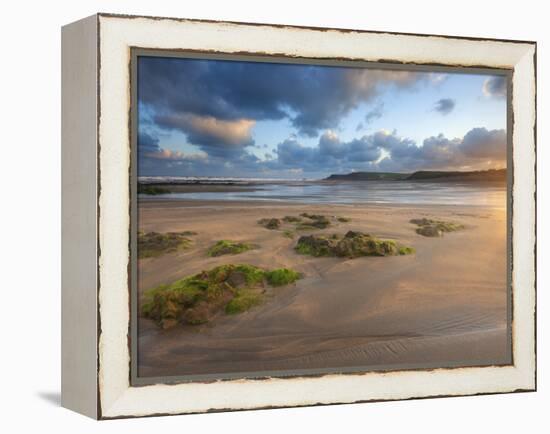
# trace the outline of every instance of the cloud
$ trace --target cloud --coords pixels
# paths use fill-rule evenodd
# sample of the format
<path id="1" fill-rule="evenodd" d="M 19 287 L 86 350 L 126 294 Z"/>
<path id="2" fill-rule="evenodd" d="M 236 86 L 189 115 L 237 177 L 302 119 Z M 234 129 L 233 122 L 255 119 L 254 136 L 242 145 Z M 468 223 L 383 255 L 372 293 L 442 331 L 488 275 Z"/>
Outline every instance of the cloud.
<path id="1" fill-rule="evenodd" d="M 140 154 L 144 154 L 157 152 L 160 150 L 159 143 L 159 139 L 153 136 L 145 131 L 139 131 L 137 140 L 139 152 Z"/>
<path id="2" fill-rule="evenodd" d="M 206 152 L 210 154 L 219 154 L 224 155 L 231 152 L 240 152 L 245 147 L 254 145 L 254 141 L 251 134 L 251 130 L 255 123 L 252 119 L 221 120 L 210 116 L 199 116 L 191 114 L 173 114 L 169 115 L 156 116 L 155 120 L 157 124 L 165 128 L 180 130 L 186 134 L 188 142 L 197 145 Z"/>
<path id="3" fill-rule="evenodd" d="M 431 83 L 437 86 L 441 85 L 444 82 L 449 78 L 449 74 L 433 72 L 429 73 L 428 74 L 428 78 Z"/>
<path id="4" fill-rule="evenodd" d="M 389 132 L 382 131 L 348 141 L 342 141 L 335 132 L 329 130 L 322 134 L 316 147 L 305 146 L 300 143 L 297 138 L 290 138 L 277 145 L 277 160 L 269 166 L 274 169 L 278 167 L 287 168 L 301 167 L 306 171 L 337 171 L 356 166 L 373 165 L 382 157 L 382 150 L 395 143 L 409 140 L 400 138 Z"/>
<path id="5" fill-rule="evenodd" d="M 252 177 L 261 176 L 264 169 L 261 165 L 262 161 L 254 155 L 246 152 L 238 154 L 232 154 L 230 158 L 222 156 L 214 156 L 208 155 L 202 152 L 194 153 L 186 153 L 162 150 L 157 153 L 145 155 L 140 155 L 138 170 L 138 176 L 221 176 L 232 177 L 237 176 Z M 284 172 L 281 176 L 285 176 Z"/>
<path id="6" fill-rule="evenodd" d="M 390 157 L 381 165 L 387 169 L 412 171 L 417 170 L 461 170 L 487 168 L 488 164 L 492 166 L 506 166 L 506 130 L 488 130 L 484 128 L 474 128 L 466 133 L 463 138 L 450 139 L 441 134 L 429 137 L 424 140 L 421 146 L 409 143 L 404 146 L 404 142 L 386 147 Z"/>
<path id="7" fill-rule="evenodd" d="M 493 76 L 486 79 L 483 84 L 482 89 L 483 94 L 487 97 L 505 98 L 507 93 L 507 78 L 504 76 Z"/>
<path id="8" fill-rule="evenodd" d="M 383 90 L 389 88 L 403 89 L 412 88 L 421 81 L 428 81 L 428 73 L 305 65 L 224 61 L 153 57 L 139 57 L 138 68 L 138 91 L 140 105 L 162 120 L 169 116 L 185 117 L 189 115 L 217 119 L 222 121 L 253 120 L 279 120 L 287 118 L 300 135 L 315 137 L 321 131 L 337 127 L 341 119 L 361 103 L 371 101 Z M 181 126 L 186 130 L 189 124 Z"/>
<path id="9" fill-rule="evenodd" d="M 298 114 L 291 118 L 291 122 L 301 135 L 312 137 L 317 136 L 320 130 L 336 128 L 340 120 L 361 103 L 372 101 L 384 88 L 392 87 L 401 89 L 410 88 L 426 77 L 422 74 L 413 72 L 359 69 L 325 68 L 314 67 L 311 71 L 311 75 L 307 77 L 306 85 L 298 86 L 297 93 L 295 85 L 289 87 L 294 91 L 287 103 Z"/>
<path id="10" fill-rule="evenodd" d="M 434 110 L 438 112 L 443 115 L 446 115 L 453 111 L 456 105 L 456 101 L 450 98 L 444 98 L 437 101 L 434 106 Z"/>
<path id="11" fill-rule="evenodd" d="M 207 158 L 207 154 L 203 152 L 193 153 L 186 153 L 179 151 L 164 149 L 160 147 L 158 138 L 145 131 L 139 131 L 137 143 L 140 160 L 151 159 L 158 160 L 181 161 L 186 160 L 193 161 Z"/>
<path id="12" fill-rule="evenodd" d="M 353 140 L 343 144 L 345 151 L 345 157 L 347 162 L 360 163 L 369 163 L 377 161 L 381 156 L 381 151 L 382 147 L 373 140 L 371 136 L 363 136 L 362 138 Z"/>
<path id="13" fill-rule="evenodd" d="M 318 149 L 301 145 L 296 138 L 289 138 L 278 144 L 276 150 L 277 160 L 276 164 L 287 167 L 297 167 L 310 166 L 315 164 L 318 158 Z"/>
<path id="14" fill-rule="evenodd" d="M 235 176 L 288 176 L 298 173 L 309 176 L 349 170 L 379 170 L 386 169 L 410 171 L 419 169 L 473 167 L 490 162 L 505 161 L 505 130 L 473 129 L 462 138 L 450 139 L 440 135 L 427 138 L 421 145 L 395 131 L 378 131 L 372 134 L 341 138 L 334 131 L 340 131 L 342 120 L 361 106 L 371 107 L 358 122 L 356 131 L 362 130 L 384 114 L 384 104 L 376 104 L 384 91 L 413 91 L 423 84 L 435 86 L 447 79 L 447 74 L 287 64 L 152 57 L 140 57 L 138 63 L 139 150 L 140 168 L 144 174 L 169 174 Z M 268 144 L 254 144 L 254 130 L 262 131 L 261 121 L 277 121 L 288 139 Z M 176 141 L 180 133 L 185 135 L 187 143 L 200 152 L 189 153 L 162 148 L 159 140 L 164 134 Z M 484 95 L 498 97 L 506 87 L 504 77 L 492 76 L 483 85 Z M 448 97 L 436 102 L 434 110 L 447 115 L 454 109 L 455 102 Z M 280 131 L 272 135 L 280 137 Z"/>
<path id="15" fill-rule="evenodd" d="M 506 134 L 504 130 L 488 130 L 484 128 L 473 128 L 462 138 L 449 139 L 442 134 L 426 138 L 420 147 L 414 140 L 399 136 L 396 131 L 381 131 L 345 142 L 341 141 L 333 131 L 327 131 L 320 137 L 318 145 L 314 147 L 302 146 L 296 138 L 289 139 L 279 144 L 276 163 L 282 167 L 301 167 L 306 171 L 330 172 L 358 170 L 390 170 L 410 172 L 417 170 L 440 170 L 480 168 L 486 168 L 487 164 L 505 166 L 506 156 Z M 275 169 L 275 161 L 270 166 Z"/>
<path id="16" fill-rule="evenodd" d="M 465 135 L 460 147 L 461 150 L 466 156 L 474 158 L 501 159 L 501 160 L 506 158 L 506 149 L 507 139 L 505 131 L 504 129 L 490 131 L 485 128 L 474 128 Z"/>
<path id="17" fill-rule="evenodd" d="M 410 138 L 400 136 L 396 131 L 382 130 L 347 141 L 342 140 L 332 129 L 325 131 L 314 146 L 304 145 L 297 136 L 291 136 L 277 145 L 273 152 L 265 153 L 265 159 L 261 159 L 245 150 L 239 153 L 224 156 L 218 155 L 171 153 L 160 150 L 153 156 L 149 154 L 139 162 L 143 167 L 142 174 L 154 174 L 161 166 L 163 174 L 179 174 L 183 172 L 188 176 L 244 176 L 293 177 L 298 174 L 313 177 L 325 176 L 331 173 L 343 173 L 355 170 L 411 172 L 417 170 L 468 170 L 506 166 L 506 130 L 489 130 L 485 128 L 473 128 L 460 138 L 448 138 L 441 134 L 426 138 L 420 145 Z"/>
<path id="18" fill-rule="evenodd" d="M 329 130 L 322 134 L 319 140 L 318 146 L 320 154 L 330 157 L 337 158 L 341 158 L 344 156 L 345 152 L 344 146 L 341 142 L 338 136 L 335 132 Z"/>
<path id="19" fill-rule="evenodd" d="M 365 115 L 365 123 L 368 124 L 372 122 L 377 119 L 381 118 L 383 116 L 384 104 L 385 103 L 379 103 Z"/>
<path id="20" fill-rule="evenodd" d="M 167 149 L 160 149 L 160 151 L 145 153 L 143 157 L 156 159 L 160 160 L 181 161 L 189 161 L 202 160 L 207 159 L 207 153 L 185 153 L 181 151 L 175 151 Z"/>

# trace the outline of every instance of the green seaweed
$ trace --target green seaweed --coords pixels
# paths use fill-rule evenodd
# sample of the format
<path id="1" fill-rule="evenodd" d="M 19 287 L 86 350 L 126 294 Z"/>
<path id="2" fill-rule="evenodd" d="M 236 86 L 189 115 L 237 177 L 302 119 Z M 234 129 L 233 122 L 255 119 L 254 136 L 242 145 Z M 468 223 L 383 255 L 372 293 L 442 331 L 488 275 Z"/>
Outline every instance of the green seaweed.
<path id="1" fill-rule="evenodd" d="M 265 270 L 255 266 L 244 264 L 229 264 L 216 267 L 191 276 L 180 279 L 168 285 L 161 285 L 146 292 L 143 298 L 140 311 L 142 316 L 154 320 L 161 328 L 170 328 L 180 323 L 189 324 L 202 324 L 208 322 L 219 313 L 224 312 L 232 314 L 242 312 L 261 303 L 265 297 L 263 293 L 265 285 L 278 286 L 290 284 L 301 278 L 300 274 L 292 270 L 284 268 L 271 270 Z"/>
<path id="2" fill-rule="evenodd" d="M 299 231 L 312 230 L 316 230 L 320 228 L 311 224 L 307 223 L 301 223 L 296 226 L 296 230 Z"/>
<path id="3" fill-rule="evenodd" d="M 302 218 L 294 216 L 292 216 L 286 215 L 288 216 L 284 216 L 282 220 L 289 223 L 298 223 L 302 221 Z"/>
<path id="4" fill-rule="evenodd" d="M 195 232 L 187 231 L 182 232 L 171 232 L 167 233 L 149 232 L 138 232 L 138 242 L 137 244 L 138 258 L 144 258 L 157 257 L 167 253 L 171 253 L 180 250 L 188 248 L 193 242 L 187 237 L 195 234 Z"/>
<path id="5" fill-rule="evenodd" d="M 296 231 L 325 229 L 331 225 L 331 221 L 329 217 L 319 214 L 302 213 L 298 216 L 287 215 L 281 218 L 263 218 L 257 221 L 259 224 L 266 228 L 271 230 L 280 229 L 283 224 L 293 224 Z M 351 220 L 344 217 L 342 217 L 340 221 L 342 222 Z M 290 237 L 288 233 L 286 236 Z"/>
<path id="6" fill-rule="evenodd" d="M 267 229 L 273 230 L 278 229 L 280 228 L 281 224 L 282 224 L 280 219 L 276 218 L 263 218 L 258 221 L 258 223 Z"/>
<path id="7" fill-rule="evenodd" d="M 381 240 L 369 234 L 353 231 L 349 231 L 342 237 L 335 235 L 328 236 L 324 235 L 312 235 L 300 237 L 294 251 L 300 254 L 308 255 L 318 257 L 328 256 L 333 257 L 345 257 L 354 258 L 364 256 L 385 256 L 404 255 L 413 253 L 415 249 L 405 246 L 398 245 L 394 240 Z"/>
<path id="8" fill-rule="evenodd" d="M 415 253 L 415 249 L 411 247 L 401 246 L 398 249 L 399 256 L 400 255 L 406 255 L 413 254 Z"/>
<path id="9" fill-rule="evenodd" d="M 264 295 L 256 291 L 248 289 L 244 289 L 238 291 L 235 296 L 225 307 L 225 312 L 228 314 L 236 314 L 244 312 L 262 303 L 264 299 Z"/>
<path id="10" fill-rule="evenodd" d="M 273 286 L 282 286 L 287 285 L 296 281 L 301 278 L 301 274 L 293 270 L 286 268 L 282 268 L 269 271 L 265 272 L 265 276 L 268 283 Z"/>
<path id="11" fill-rule="evenodd" d="M 299 215 L 306 218 L 310 220 L 308 222 L 304 222 L 303 227 L 304 228 L 306 228 L 306 225 L 312 226 L 315 228 L 320 229 L 324 229 L 329 226 L 330 226 L 331 222 L 325 215 L 315 214 L 303 213 Z"/>
<path id="12" fill-rule="evenodd" d="M 464 229 L 465 227 L 464 225 L 446 221 L 423 218 L 421 219 L 411 219 L 410 223 L 417 225 L 416 232 L 421 235 L 429 237 L 441 237 L 445 233 L 452 232 Z"/>
<path id="13" fill-rule="evenodd" d="M 283 232 L 283 236 L 285 236 L 287 238 L 294 239 L 296 233 L 290 230 L 286 230 Z"/>
<path id="14" fill-rule="evenodd" d="M 216 257 L 229 254 L 233 255 L 242 253 L 256 248 L 256 246 L 252 244 L 246 243 L 236 242 L 228 240 L 219 240 L 207 250 L 207 255 L 211 257 Z"/>

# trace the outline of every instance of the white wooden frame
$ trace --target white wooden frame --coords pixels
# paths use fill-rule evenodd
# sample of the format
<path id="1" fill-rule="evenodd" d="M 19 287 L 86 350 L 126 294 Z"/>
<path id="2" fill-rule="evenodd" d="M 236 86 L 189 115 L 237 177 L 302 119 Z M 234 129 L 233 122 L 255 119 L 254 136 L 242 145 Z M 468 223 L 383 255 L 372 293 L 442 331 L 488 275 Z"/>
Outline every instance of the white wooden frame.
<path id="1" fill-rule="evenodd" d="M 535 309 L 535 253 L 536 231 L 535 201 L 536 45 L 532 42 L 508 41 L 260 25 L 99 14 L 63 27 L 63 307 L 63 367 L 62 402 L 64 406 L 97 419 L 138 416 L 337 403 L 536 390 Z M 339 59 L 512 69 L 513 150 L 512 275 L 513 299 L 513 365 L 467 368 L 340 374 L 285 379 L 233 380 L 133 387 L 130 383 L 129 317 L 129 199 L 130 137 L 129 130 L 130 71 L 130 47 L 331 59 Z"/>

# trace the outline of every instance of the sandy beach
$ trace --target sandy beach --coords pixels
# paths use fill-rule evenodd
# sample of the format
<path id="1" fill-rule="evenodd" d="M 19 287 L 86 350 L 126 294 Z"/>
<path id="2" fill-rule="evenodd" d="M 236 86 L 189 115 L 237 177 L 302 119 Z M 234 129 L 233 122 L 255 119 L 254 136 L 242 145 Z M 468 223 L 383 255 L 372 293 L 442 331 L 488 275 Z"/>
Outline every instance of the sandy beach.
<path id="1" fill-rule="evenodd" d="M 138 290 L 141 298 L 146 290 L 222 264 L 243 263 L 267 268 L 288 267 L 303 273 L 303 279 L 284 287 L 271 289 L 266 303 L 238 315 L 221 315 L 207 324 L 194 326 L 182 325 L 164 331 L 151 320 L 140 317 L 138 323 L 138 375 L 142 377 L 293 371 L 322 372 L 347 368 L 384 369 L 490 365 L 510 363 L 510 346 L 507 321 L 506 213 L 504 208 L 476 206 L 385 205 L 363 204 L 347 205 L 305 204 L 258 201 L 204 201 L 155 199 L 139 201 L 139 230 L 146 232 L 195 231 L 190 248 L 158 257 L 139 259 Z M 281 230 L 267 230 L 256 222 L 261 218 L 297 215 L 304 212 L 348 217 L 352 221 L 339 223 L 318 232 L 339 233 L 355 230 L 398 241 L 416 249 L 413 255 L 385 257 L 338 258 L 304 256 L 293 251 L 297 241 L 284 236 Z M 435 238 L 424 237 L 416 233 L 410 219 L 423 217 L 441 219 L 463 224 L 466 229 Z M 224 239 L 252 243 L 260 247 L 237 255 L 207 257 L 206 250 L 215 242 Z"/>

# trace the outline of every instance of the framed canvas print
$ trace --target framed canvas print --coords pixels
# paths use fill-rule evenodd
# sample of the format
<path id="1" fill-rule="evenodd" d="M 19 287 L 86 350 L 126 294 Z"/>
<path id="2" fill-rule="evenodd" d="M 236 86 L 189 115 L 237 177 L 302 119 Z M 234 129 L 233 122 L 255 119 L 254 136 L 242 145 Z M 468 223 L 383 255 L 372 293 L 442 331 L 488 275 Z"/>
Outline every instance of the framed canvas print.
<path id="1" fill-rule="evenodd" d="M 62 404 L 96 419 L 529 391 L 536 389 L 535 296 L 535 223 L 536 44 L 528 42 L 98 14 L 62 28 L 63 239 L 62 244 Z"/>

